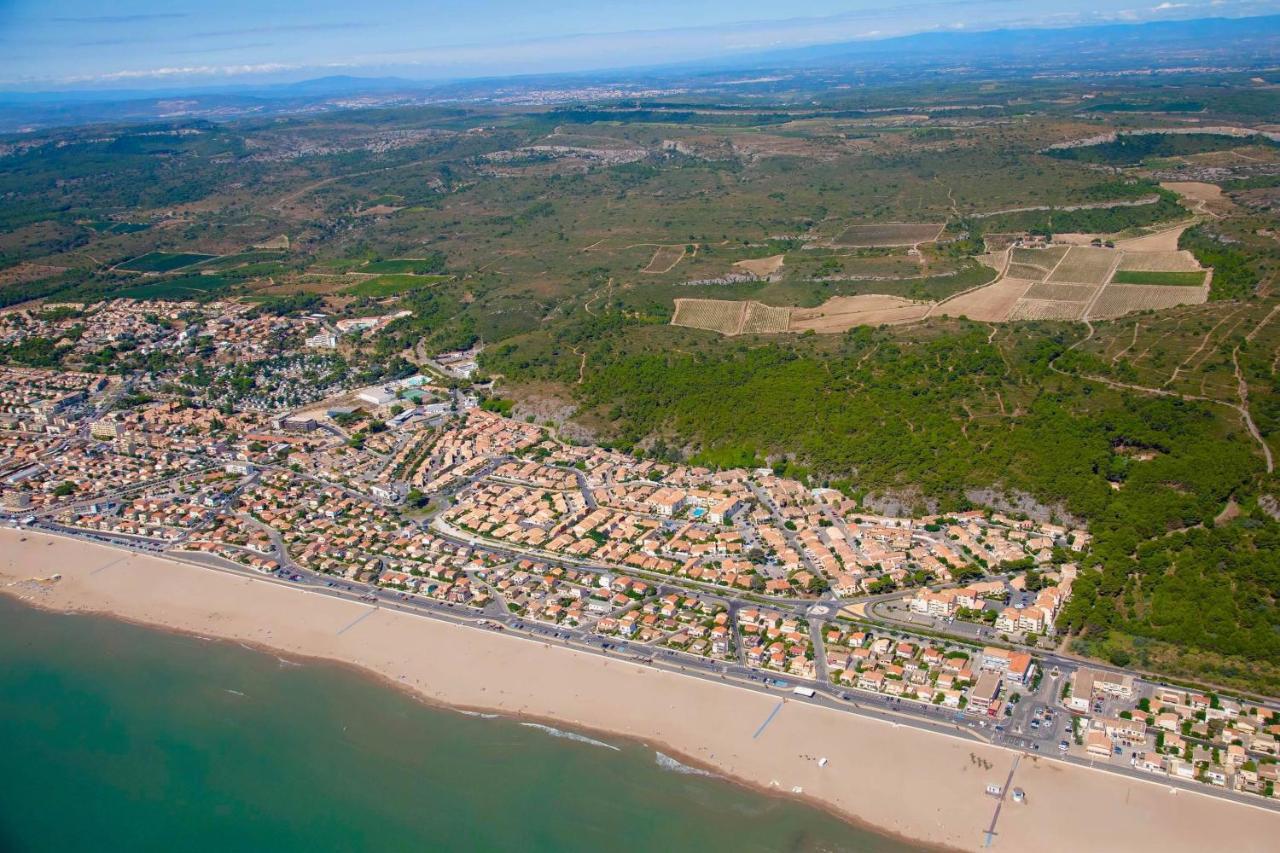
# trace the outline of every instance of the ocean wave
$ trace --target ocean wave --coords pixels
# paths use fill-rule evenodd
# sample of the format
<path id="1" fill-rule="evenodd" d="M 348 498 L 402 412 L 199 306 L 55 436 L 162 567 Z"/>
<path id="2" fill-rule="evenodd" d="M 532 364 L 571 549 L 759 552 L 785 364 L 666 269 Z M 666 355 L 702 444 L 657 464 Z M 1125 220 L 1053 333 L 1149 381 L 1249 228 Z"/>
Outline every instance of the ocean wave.
<path id="1" fill-rule="evenodd" d="M 470 717 L 475 717 L 485 719 L 496 719 L 502 717 L 499 714 L 478 712 L 474 711 L 461 710 L 457 712 Z"/>
<path id="2" fill-rule="evenodd" d="M 561 730 L 556 728 L 536 723 L 526 722 L 521 724 L 526 727 L 534 728 L 544 732 L 552 736 L 601 747 L 616 751 L 620 751 L 619 747 L 575 733 Z"/>
<path id="3" fill-rule="evenodd" d="M 228 688 L 224 688 L 224 691 L 231 694 L 242 697 L 246 696 L 246 694 L 240 691 Z"/>
<path id="4" fill-rule="evenodd" d="M 656 762 L 661 768 L 682 774 L 689 775 L 710 777 L 714 777 L 715 774 L 698 768 L 686 765 L 673 758 L 655 750 L 655 758 Z"/>

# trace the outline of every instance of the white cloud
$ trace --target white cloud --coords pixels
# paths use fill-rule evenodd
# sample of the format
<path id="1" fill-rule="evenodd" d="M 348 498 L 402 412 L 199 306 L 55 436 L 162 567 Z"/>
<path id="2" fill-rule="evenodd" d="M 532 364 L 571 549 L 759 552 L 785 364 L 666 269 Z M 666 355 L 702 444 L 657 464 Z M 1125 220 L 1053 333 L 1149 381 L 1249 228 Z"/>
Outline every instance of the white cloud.
<path id="1" fill-rule="evenodd" d="M 230 76 L 279 72 L 296 69 L 301 66 L 278 63 L 247 64 L 215 66 L 211 65 L 189 66 L 173 66 L 143 69 L 129 69 L 90 75 L 82 75 L 64 78 L 65 82 L 73 83 L 92 82 L 105 82 L 140 79 L 164 79 L 177 77 Z"/>

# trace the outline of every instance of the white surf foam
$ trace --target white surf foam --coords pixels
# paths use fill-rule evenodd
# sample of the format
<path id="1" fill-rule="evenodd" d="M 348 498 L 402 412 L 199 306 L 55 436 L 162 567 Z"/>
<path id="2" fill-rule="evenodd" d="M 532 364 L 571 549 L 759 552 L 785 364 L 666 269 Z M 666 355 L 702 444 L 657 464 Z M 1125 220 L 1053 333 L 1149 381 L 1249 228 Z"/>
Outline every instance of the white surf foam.
<path id="1" fill-rule="evenodd" d="M 686 765 L 671 757 L 659 752 L 655 752 L 656 763 L 664 769 L 672 771 L 680 774 L 711 777 L 715 775 L 704 770 Z"/>
<path id="2" fill-rule="evenodd" d="M 596 746 L 602 747 L 616 751 L 620 751 L 619 747 L 575 733 L 561 730 L 553 727 L 535 723 L 526 722 L 521 725 L 543 731 L 551 736 L 570 740 Z"/>

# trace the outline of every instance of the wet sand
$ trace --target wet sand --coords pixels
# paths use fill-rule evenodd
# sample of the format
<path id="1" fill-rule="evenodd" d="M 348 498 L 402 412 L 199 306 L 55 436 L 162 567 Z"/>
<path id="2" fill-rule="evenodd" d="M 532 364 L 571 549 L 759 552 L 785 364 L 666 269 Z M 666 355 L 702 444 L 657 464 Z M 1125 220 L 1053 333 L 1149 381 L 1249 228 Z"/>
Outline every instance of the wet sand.
<path id="1" fill-rule="evenodd" d="M 359 667 L 441 705 L 537 718 L 592 731 L 631 737 L 739 782 L 786 795 L 803 796 L 858 823 L 919 842 L 969 850 L 982 850 L 997 804 L 984 790 L 988 784 L 1005 785 L 1018 755 L 1012 751 L 849 714 L 578 651 L 342 600 L 261 578 L 248 578 L 41 533 L 0 530 L 0 591 L 49 609 L 97 612 L 160 627 L 266 647 L 287 655 L 321 658 Z M 1228 844 L 1236 851 L 1273 850 L 1280 815 L 1258 808 L 1032 756 L 1021 757 L 1011 784 L 1027 791 L 1026 803 L 1004 802 L 990 849 L 1017 851 L 1141 850 L 1192 851 Z M 58 582 L 37 581 L 60 572 Z"/>

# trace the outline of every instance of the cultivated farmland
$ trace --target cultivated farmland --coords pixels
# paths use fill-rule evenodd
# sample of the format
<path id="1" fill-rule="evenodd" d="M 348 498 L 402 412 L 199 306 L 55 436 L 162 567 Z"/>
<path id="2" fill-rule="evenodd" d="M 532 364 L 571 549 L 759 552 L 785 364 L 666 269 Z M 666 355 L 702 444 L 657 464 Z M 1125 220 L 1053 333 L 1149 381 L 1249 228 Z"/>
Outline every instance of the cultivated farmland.
<path id="1" fill-rule="evenodd" d="M 113 296 L 124 298 L 184 300 L 203 297 L 228 288 L 234 283 L 220 275 L 203 275 L 193 274 L 164 279 L 152 279 L 152 283 L 139 285 L 114 292 Z"/>
<path id="2" fill-rule="evenodd" d="M 1056 267 L 1069 250 L 1066 246 L 1055 246 L 1041 249 L 1015 248 L 1010 249 L 1010 262 L 1006 272 L 1006 277 L 1034 281 L 1043 281 Z"/>
<path id="3" fill-rule="evenodd" d="M 1115 318 L 1131 312 L 1152 309 L 1166 309 L 1181 305 L 1199 304 L 1206 301 L 1207 294 L 1206 289 L 1180 286 L 1140 285 L 1110 284 L 1105 288 L 1089 312 L 1090 318 L 1097 319 Z"/>
<path id="4" fill-rule="evenodd" d="M 1045 283 L 1036 283 L 1025 294 L 1026 299 L 1053 300 L 1071 302 L 1087 302 L 1097 291 L 1097 287 L 1088 285 Z"/>
<path id="5" fill-rule="evenodd" d="M 1111 281 L 1117 284 L 1148 285 L 1198 287 L 1203 286 L 1206 275 L 1205 271 L 1158 271 L 1136 270 L 1122 270 L 1115 273 Z"/>
<path id="6" fill-rule="evenodd" d="M 1016 263 L 1010 263 L 1006 271 L 1007 277 L 1033 281 L 1042 281 L 1049 271 L 1036 266 Z"/>
<path id="7" fill-rule="evenodd" d="M 1011 248 L 1011 262 L 1021 264 L 1038 267 L 1046 273 L 1050 272 L 1069 250 L 1067 246 L 1054 246 L 1039 249 L 1027 248 Z"/>
<path id="8" fill-rule="evenodd" d="M 366 279 L 341 291 L 345 294 L 378 297 L 389 296 L 436 284 L 450 277 L 442 275 L 387 274 Z"/>
<path id="9" fill-rule="evenodd" d="M 1210 271 L 1201 269 L 1191 252 L 1171 250 L 1130 251 L 1075 245 L 1068 247 L 1057 246 L 1046 249 L 1010 249 L 1010 263 L 1001 281 L 940 303 L 935 312 L 991 322 L 1054 319 L 1081 319 L 1085 306 L 1098 296 L 1096 306 L 1089 311 L 1088 318 L 1105 319 L 1133 311 L 1204 302 L 1207 292 L 1203 285 Z M 1169 240 L 1169 233 L 1138 239 L 1147 240 Z M 1145 288 L 1153 290 L 1146 298 L 1136 291 Z M 1174 292 L 1182 286 L 1184 293 Z"/>
<path id="10" fill-rule="evenodd" d="M 848 226 L 833 242 L 837 245 L 860 247 L 884 247 L 909 246 L 936 241 L 941 235 L 946 224 L 913 223 L 891 223 L 887 224 L 861 224 Z"/>
<path id="11" fill-rule="evenodd" d="M 675 300 L 675 312 L 671 321 L 671 325 L 703 329 L 727 335 L 737 334 L 743 323 L 748 303 L 740 301 L 679 298 Z"/>
<path id="12" fill-rule="evenodd" d="M 1049 278 L 1050 281 L 1095 284 L 1103 283 L 1117 259 L 1117 254 L 1114 250 L 1077 246 L 1073 246 Z"/>
<path id="13" fill-rule="evenodd" d="M 1127 252 L 1177 252 L 1180 238 L 1188 226 L 1186 223 L 1137 237 L 1116 241 L 1116 247 Z"/>
<path id="14" fill-rule="evenodd" d="M 954 317 L 966 317 L 973 320 L 988 322 L 998 322 L 1006 320 L 1017 301 L 1022 297 L 1033 283 L 1028 281 L 1009 278 L 1004 278 L 992 284 L 954 297 L 939 304 L 936 313 Z"/>
<path id="15" fill-rule="evenodd" d="M 118 265 L 118 269 L 136 272 L 161 273 L 173 271 L 218 257 L 213 255 L 194 253 L 179 253 L 151 252 Z"/>
<path id="16" fill-rule="evenodd" d="M 427 275 L 441 272 L 443 265 L 439 258 L 400 258 L 368 262 L 359 270 L 363 272 L 381 274 L 402 274 Z"/>
<path id="17" fill-rule="evenodd" d="M 1185 250 L 1168 252 L 1152 251 L 1126 251 L 1118 268 L 1122 271 L 1136 270 L 1147 271 L 1193 271 L 1201 269 L 1193 254 Z"/>
<path id="18" fill-rule="evenodd" d="M 1084 302 L 1079 302 L 1023 298 L 1015 305 L 1008 318 L 1010 320 L 1073 320 L 1078 319 L 1084 307 Z"/>
<path id="19" fill-rule="evenodd" d="M 923 319 L 933 307 L 933 303 L 917 302 L 888 295 L 859 295 L 848 297 L 834 297 L 813 309 L 796 309 L 791 312 L 790 331 L 804 331 L 811 330 L 821 333 L 832 333 L 841 332 L 862 325 L 898 324 Z"/>
<path id="20" fill-rule="evenodd" d="M 864 294 L 855 296 L 833 297 L 817 307 L 805 309 L 767 306 L 761 302 L 705 299 L 678 299 L 671 325 L 704 329 L 727 335 L 815 331 L 821 333 L 837 333 L 862 325 L 898 324 L 924 319 L 933 303 L 913 301 L 893 296 Z"/>
<path id="21" fill-rule="evenodd" d="M 748 306 L 741 330 L 742 333 L 758 333 L 763 334 L 788 332 L 792 313 L 792 308 L 768 306 L 758 302 L 752 301 L 747 303 Z"/>

